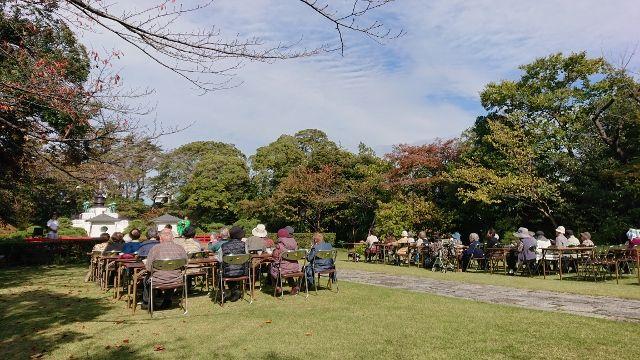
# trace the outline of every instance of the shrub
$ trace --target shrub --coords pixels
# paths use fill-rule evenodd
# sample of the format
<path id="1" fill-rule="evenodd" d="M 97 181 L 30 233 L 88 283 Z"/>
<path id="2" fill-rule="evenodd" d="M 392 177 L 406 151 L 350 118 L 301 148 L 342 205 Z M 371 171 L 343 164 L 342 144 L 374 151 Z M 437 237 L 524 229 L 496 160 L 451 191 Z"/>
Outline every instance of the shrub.
<path id="1" fill-rule="evenodd" d="M 313 233 L 294 233 L 293 237 L 295 238 L 299 248 L 310 249 L 312 246 L 312 241 Z M 323 233 L 324 237 L 324 241 L 331 244 L 335 246 L 336 241 L 336 237 L 335 233 Z M 272 239 L 276 240 L 278 234 L 272 233 L 268 235 Z"/>

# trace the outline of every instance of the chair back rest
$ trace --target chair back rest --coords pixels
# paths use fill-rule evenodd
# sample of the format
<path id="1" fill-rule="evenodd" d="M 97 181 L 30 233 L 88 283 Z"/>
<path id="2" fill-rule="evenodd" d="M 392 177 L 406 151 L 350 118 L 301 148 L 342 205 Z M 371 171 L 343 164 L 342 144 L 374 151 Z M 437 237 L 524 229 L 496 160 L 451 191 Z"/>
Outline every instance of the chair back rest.
<path id="1" fill-rule="evenodd" d="M 294 261 L 305 260 L 306 258 L 307 250 L 305 249 L 299 249 L 297 250 L 292 250 L 284 252 L 281 254 L 281 258 L 288 261 Z"/>
<path id="2" fill-rule="evenodd" d="M 102 255 L 103 252 L 101 251 L 95 250 L 97 251 L 92 251 L 91 256 L 94 257 Z"/>
<path id="3" fill-rule="evenodd" d="M 321 250 L 316 252 L 315 257 L 319 259 L 333 259 L 335 263 L 335 260 L 337 256 L 337 250 L 335 249 L 331 249 L 333 250 Z"/>
<path id="4" fill-rule="evenodd" d="M 229 254 L 231 255 L 227 255 L 223 256 L 222 261 L 227 264 L 232 265 L 243 265 L 251 261 L 251 254 Z"/>
<path id="5" fill-rule="evenodd" d="M 187 262 L 187 259 L 164 259 L 160 260 L 154 260 L 152 264 L 152 269 L 155 270 L 167 271 L 178 270 L 186 266 Z"/>
<path id="6" fill-rule="evenodd" d="M 205 258 L 207 257 L 207 253 L 204 251 L 200 251 L 196 252 L 192 252 L 188 253 L 188 257 L 191 259 L 198 259 Z"/>

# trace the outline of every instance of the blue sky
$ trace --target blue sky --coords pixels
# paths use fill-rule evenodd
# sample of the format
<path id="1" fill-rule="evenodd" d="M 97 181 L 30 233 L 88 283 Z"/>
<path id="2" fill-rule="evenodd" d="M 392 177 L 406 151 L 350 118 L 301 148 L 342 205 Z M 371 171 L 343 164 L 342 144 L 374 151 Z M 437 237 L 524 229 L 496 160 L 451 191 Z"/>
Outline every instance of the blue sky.
<path id="1" fill-rule="evenodd" d="M 586 51 L 593 56 L 604 56 L 616 64 L 622 55 L 640 47 L 640 0 L 607 2 L 592 0 L 573 1 L 443 0 L 399 0 L 370 17 L 407 31 L 404 37 L 381 45 L 355 34 L 347 34 L 345 56 L 335 52 L 308 58 L 270 63 L 245 63 L 237 73 L 241 86 L 200 96 L 188 83 L 151 62 L 140 53 L 107 34 L 84 33 L 84 42 L 97 50 L 116 48 L 124 51 L 124 57 L 116 63 L 126 84 L 132 87 L 152 87 L 156 92 L 146 100 L 156 105 L 154 114 L 142 122 L 159 121 L 167 126 L 194 123 L 192 127 L 178 134 L 164 137 L 160 141 L 166 149 L 196 140 L 213 140 L 233 143 L 250 156 L 257 147 L 268 144 L 282 134 L 308 128 L 319 128 L 347 149 L 354 150 L 361 141 L 374 148 L 380 155 L 397 143 L 421 143 L 437 137 L 452 137 L 469 127 L 481 112 L 478 94 L 487 82 L 518 77 L 517 66 L 554 52 Z M 186 29 L 217 25 L 223 34 L 258 35 L 268 42 L 290 42 L 302 38 L 301 46 L 312 48 L 324 43 L 337 44 L 337 35 L 330 25 L 296 0 L 218 0 L 210 8 L 180 20 L 179 26 Z M 637 73 L 640 69 L 640 53 L 631 61 L 629 69 Z M 349 1 L 328 1 L 341 6 Z"/>

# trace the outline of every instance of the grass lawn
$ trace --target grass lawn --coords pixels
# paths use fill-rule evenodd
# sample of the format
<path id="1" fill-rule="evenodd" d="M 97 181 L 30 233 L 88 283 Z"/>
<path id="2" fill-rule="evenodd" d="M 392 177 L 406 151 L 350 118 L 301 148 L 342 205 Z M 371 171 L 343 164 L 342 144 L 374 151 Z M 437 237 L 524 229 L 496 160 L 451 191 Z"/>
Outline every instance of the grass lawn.
<path id="1" fill-rule="evenodd" d="M 616 322 L 558 313 L 535 311 L 342 282 L 339 295 L 322 290 L 319 296 L 285 297 L 283 302 L 261 292 L 253 305 L 241 301 L 221 308 L 204 295 L 190 298 L 189 314 L 184 317 L 179 309 L 157 312 L 158 318 L 152 319 L 143 311 L 133 316 L 123 302 L 115 302 L 92 283 L 82 283 L 86 268 L 75 266 L 52 266 L 48 267 L 0 269 L 0 353 L 3 359 L 38 358 L 76 359 L 145 358 L 197 358 L 318 359 L 381 358 L 411 359 L 426 358 L 489 358 L 493 359 L 532 358 L 586 358 L 637 359 L 640 353 L 636 336 L 639 324 Z"/>
<path id="2" fill-rule="evenodd" d="M 575 278 L 574 273 L 559 280 L 558 274 L 548 275 L 546 279 L 541 276 L 535 277 L 507 276 L 502 273 L 496 273 L 492 274 L 472 271 L 464 273 L 460 272 L 435 272 L 414 266 L 405 266 L 384 265 L 380 263 L 371 263 L 347 261 L 347 252 L 343 250 L 339 252 L 340 268 L 388 273 L 398 275 L 406 275 L 419 276 L 442 280 L 451 280 L 469 283 L 507 286 L 535 290 L 546 290 L 587 295 L 608 296 L 632 299 L 640 299 L 640 287 L 636 273 L 629 275 L 624 275 L 616 285 L 615 279 L 606 281 L 580 280 Z"/>

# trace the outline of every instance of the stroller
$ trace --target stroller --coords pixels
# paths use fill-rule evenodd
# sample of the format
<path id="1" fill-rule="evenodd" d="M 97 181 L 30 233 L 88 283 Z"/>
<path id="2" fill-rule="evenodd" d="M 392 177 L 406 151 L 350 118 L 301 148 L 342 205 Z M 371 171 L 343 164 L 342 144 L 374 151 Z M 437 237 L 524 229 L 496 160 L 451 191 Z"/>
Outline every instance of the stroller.
<path id="1" fill-rule="evenodd" d="M 436 271 L 439 270 L 446 273 L 448 271 L 454 271 L 455 267 L 456 257 L 454 245 L 451 239 L 445 239 L 441 241 L 442 245 L 437 251 L 435 260 L 433 262 L 432 267 L 432 271 Z"/>

